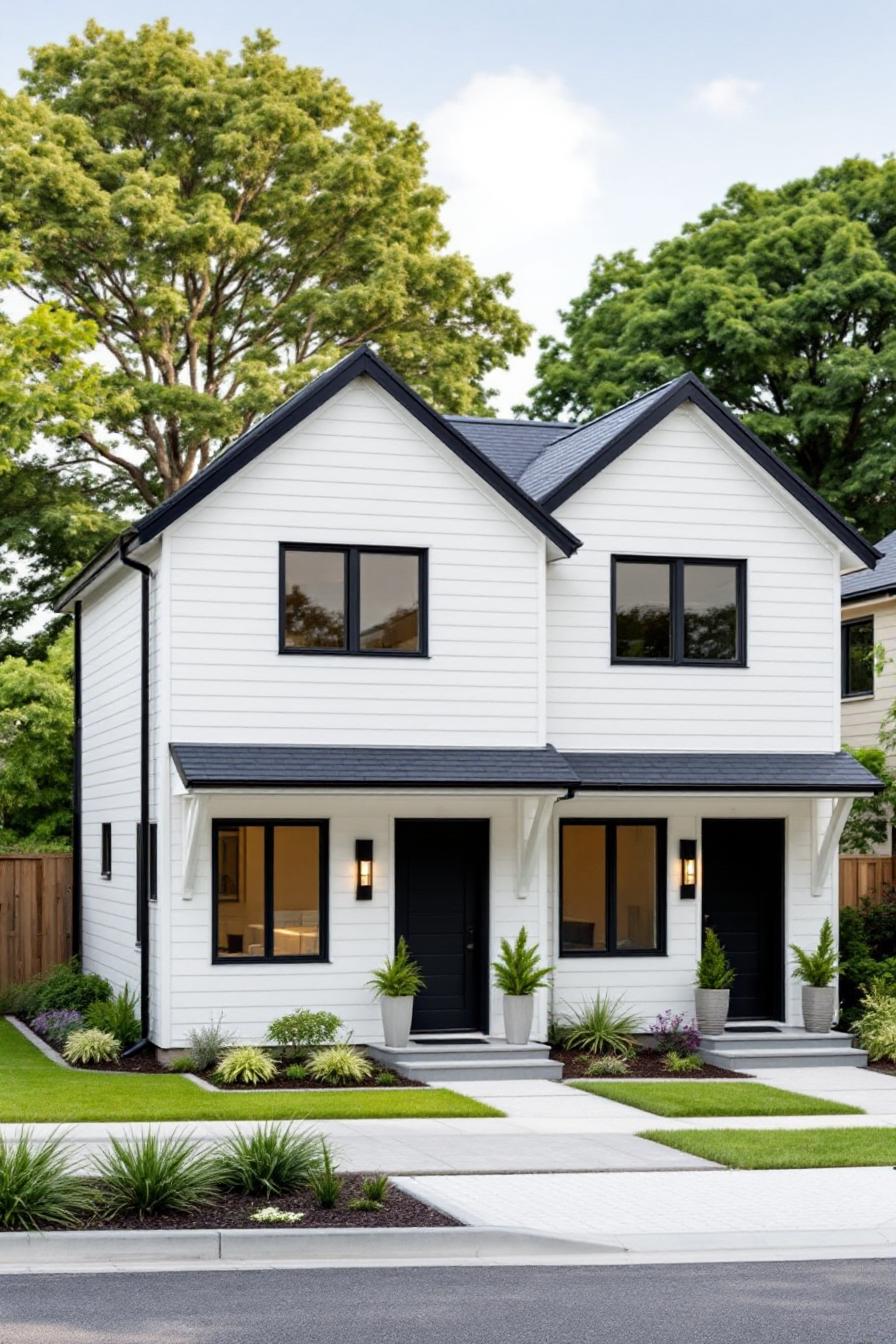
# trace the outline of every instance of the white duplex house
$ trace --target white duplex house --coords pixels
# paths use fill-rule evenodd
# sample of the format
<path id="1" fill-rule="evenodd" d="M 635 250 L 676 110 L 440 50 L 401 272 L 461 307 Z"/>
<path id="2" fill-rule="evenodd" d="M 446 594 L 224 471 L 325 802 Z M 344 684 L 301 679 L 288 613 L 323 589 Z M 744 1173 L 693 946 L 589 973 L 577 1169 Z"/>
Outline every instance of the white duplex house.
<path id="1" fill-rule="evenodd" d="M 144 517 L 65 588 L 57 609 L 75 614 L 77 636 L 76 871 L 80 947 L 85 967 L 142 990 L 145 1034 L 162 1049 L 182 1046 L 190 1029 L 220 1013 L 241 1039 L 260 1041 L 273 1017 L 299 1006 L 337 1011 L 360 1043 L 382 1040 L 369 975 L 405 934 L 428 982 L 415 1007 L 414 1033 L 503 1033 L 501 1003 L 489 971 L 500 940 L 526 926 L 556 967 L 552 990 L 541 995 L 536 1023 L 609 989 L 648 1022 L 666 1007 L 692 1013 L 694 970 L 704 925 L 716 928 L 737 970 L 731 1016 L 753 1022 L 800 1022 L 798 987 L 790 980 L 789 942 L 810 946 L 837 905 L 836 844 L 852 798 L 877 784 L 840 746 L 840 574 L 875 564 L 878 553 L 688 374 L 584 426 L 438 415 L 366 347 L 334 366 L 227 449 L 180 492 Z"/>

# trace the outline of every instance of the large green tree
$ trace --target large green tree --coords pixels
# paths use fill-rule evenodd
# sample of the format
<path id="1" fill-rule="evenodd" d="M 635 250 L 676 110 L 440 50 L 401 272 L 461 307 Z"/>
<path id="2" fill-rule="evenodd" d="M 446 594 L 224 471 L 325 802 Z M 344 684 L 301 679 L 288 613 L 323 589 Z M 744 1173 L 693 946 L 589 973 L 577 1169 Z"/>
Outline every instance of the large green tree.
<path id="1" fill-rule="evenodd" d="M 72 629 L 63 630 L 49 650 L 46 658 L 32 661 L 10 657 L 0 662 L 0 849 L 14 843 L 38 846 L 68 840 L 71 821 L 72 723 Z"/>
<path id="2" fill-rule="evenodd" d="M 64 313 L 71 345 L 80 340 L 93 348 L 66 351 L 61 368 L 85 399 L 74 418 L 47 407 L 37 426 L 76 472 L 84 462 L 100 463 L 123 477 L 144 505 L 178 490 L 220 447 L 337 357 L 368 339 L 425 395 L 447 411 L 484 411 L 489 373 L 524 348 L 530 331 L 506 301 L 511 291 L 507 275 L 483 278 L 465 256 L 450 251 L 440 216 L 444 193 L 426 181 L 425 145 L 417 126 L 398 127 L 374 104 L 356 104 L 344 86 L 316 69 L 289 66 L 266 31 L 244 42 L 239 58 L 197 51 L 191 35 L 160 22 L 141 28 L 134 38 L 90 23 L 81 37 L 35 49 L 17 96 L 0 95 L 0 243 L 13 242 L 24 260 L 18 287 L 52 322 Z M 20 398 L 23 372 L 14 370 L 7 391 L 0 357 L 0 397 Z M 38 361 L 33 380 L 41 388 L 46 379 Z"/>
<path id="3" fill-rule="evenodd" d="M 561 339 L 544 339 L 529 410 L 541 416 L 591 417 L 689 369 L 697 374 L 803 477 L 877 537 L 896 525 L 896 162 L 852 159 L 771 191 L 741 183 L 674 238 L 659 243 L 645 261 L 628 252 L 596 258 L 585 290 L 564 312 L 565 334 Z"/>

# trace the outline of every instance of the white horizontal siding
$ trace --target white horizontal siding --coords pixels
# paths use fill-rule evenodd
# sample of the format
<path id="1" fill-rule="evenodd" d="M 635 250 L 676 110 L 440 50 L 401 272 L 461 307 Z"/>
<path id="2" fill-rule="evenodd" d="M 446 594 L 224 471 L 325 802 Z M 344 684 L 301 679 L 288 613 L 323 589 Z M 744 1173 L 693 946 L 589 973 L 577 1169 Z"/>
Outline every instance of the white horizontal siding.
<path id="1" fill-rule="evenodd" d="M 574 558 L 548 567 L 548 739 L 559 747 L 599 750 L 832 750 L 837 742 L 836 708 L 839 661 L 836 622 L 834 549 L 777 496 L 735 446 L 726 447 L 695 412 L 682 408 L 671 414 L 557 510 L 557 517 L 585 543 Z M 613 555 L 660 555 L 742 559 L 747 561 L 748 666 L 742 669 L 611 666 L 610 560 Z"/>
<path id="2" fill-rule="evenodd" d="M 352 744 L 533 746 L 543 739 L 543 684 L 539 676 L 540 606 L 544 580 L 544 540 L 430 435 L 366 380 L 357 380 L 172 526 L 165 538 L 171 575 L 170 731 L 172 739 Z M 278 653 L 278 547 L 289 541 L 422 547 L 429 550 L 429 659 L 291 656 Z"/>

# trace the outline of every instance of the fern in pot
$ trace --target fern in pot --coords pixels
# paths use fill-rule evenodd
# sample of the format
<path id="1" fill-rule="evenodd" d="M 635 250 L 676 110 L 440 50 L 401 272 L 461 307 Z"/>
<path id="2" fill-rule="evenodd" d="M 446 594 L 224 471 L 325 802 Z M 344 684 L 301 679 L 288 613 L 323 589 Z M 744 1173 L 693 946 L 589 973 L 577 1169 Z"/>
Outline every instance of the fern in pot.
<path id="1" fill-rule="evenodd" d="M 793 977 L 802 981 L 802 1010 L 805 1029 L 810 1032 L 823 1033 L 830 1031 L 834 1014 L 836 990 L 833 982 L 839 968 L 839 962 L 831 922 L 828 917 L 821 927 L 818 945 L 814 951 L 808 952 L 794 944 L 789 945 L 796 962 Z"/>
<path id="2" fill-rule="evenodd" d="M 735 973 L 714 929 L 706 927 L 702 952 L 697 964 L 695 1003 L 697 1023 L 701 1035 L 717 1035 L 723 1033 L 728 1014 L 730 990 L 735 978 Z"/>
<path id="3" fill-rule="evenodd" d="M 553 973 L 554 967 L 542 965 L 537 944 L 529 944 L 526 929 L 521 928 L 512 946 L 507 939 L 501 939 L 499 959 L 492 965 L 496 987 L 503 992 L 503 1012 L 506 1041 L 512 1045 L 525 1045 L 529 1040 L 533 1016 L 535 991 L 545 984 Z"/>
<path id="4" fill-rule="evenodd" d="M 420 967 L 411 957 L 409 948 L 405 938 L 400 936 L 394 956 L 387 959 L 381 967 L 374 971 L 369 983 L 380 1001 L 385 1045 L 390 1048 L 402 1049 L 408 1046 L 413 1011 L 414 997 L 426 985 Z"/>

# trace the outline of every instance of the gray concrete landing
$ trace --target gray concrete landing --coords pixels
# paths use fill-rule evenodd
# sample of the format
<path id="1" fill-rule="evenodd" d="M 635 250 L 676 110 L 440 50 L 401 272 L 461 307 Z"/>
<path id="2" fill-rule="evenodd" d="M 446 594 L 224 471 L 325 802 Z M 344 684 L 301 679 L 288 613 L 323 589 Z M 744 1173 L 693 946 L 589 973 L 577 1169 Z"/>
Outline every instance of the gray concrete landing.
<path id="1" fill-rule="evenodd" d="M 406 1048 L 395 1048 L 378 1045 L 368 1047 L 368 1052 L 375 1060 L 413 1080 L 440 1085 L 458 1081 L 540 1080 L 559 1081 L 562 1077 L 562 1064 L 551 1059 L 548 1045 L 532 1042 L 525 1045 L 510 1045 L 502 1038 L 477 1035 L 463 1036 L 447 1036 L 412 1040 Z"/>
<path id="2" fill-rule="evenodd" d="M 717 1035 L 704 1035 L 698 1050 L 705 1062 L 719 1067 L 748 1072 L 767 1069 L 812 1067 L 853 1067 L 864 1068 L 867 1064 L 867 1053 L 854 1047 L 852 1035 L 833 1031 L 813 1034 L 802 1027 L 783 1024 L 757 1024 L 749 1030 L 726 1031 Z"/>

